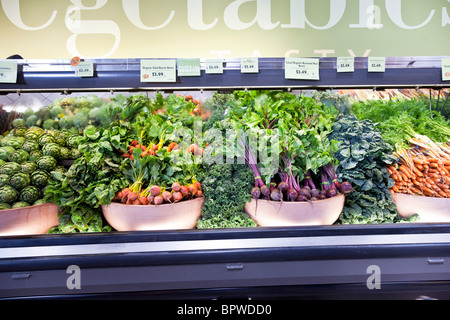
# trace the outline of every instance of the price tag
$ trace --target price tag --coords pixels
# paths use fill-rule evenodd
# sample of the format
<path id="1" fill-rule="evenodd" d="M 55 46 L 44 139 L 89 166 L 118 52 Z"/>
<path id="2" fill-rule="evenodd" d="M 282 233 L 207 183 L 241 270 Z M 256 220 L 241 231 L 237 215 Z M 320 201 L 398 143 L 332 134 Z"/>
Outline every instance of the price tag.
<path id="1" fill-rule="evenodd" d="M 442 73 L 442 81 L 450 81 L 450 58 L 443 58 L 441 63 Z"/>
<path id="2" fill-rule="evenodd" d="M 168 60 L 156 59 L 154 60 L 141 60 L 140 81 L 143 82 L 176 82 L 176 60 Z"/>
<path id="3" fill-rule="evenodd" d="M 199 76 L 201 75 L 200 66 L 200 59 L 178 59 L 177 65 L 178 71 L 178 76 Z"/>
<path id="4" fill-rule="evenodd" d="M 18 68 L 17 65 L 17 61 L 11 60 L 0 60 L 0 83 L 16 83 L 17 81 L 17 72 Z"/>
<path id="5" fill-rule="evenodd" d="M 259 71 L 258 58 L 256 57 L 252 58 L 241 58 L 241 73 L 258 73 Z"/>
<path id="6" fill-rule="evenodd" d="M 93 77 L 94 75 L 94 66 L 93 62 L 79 62 L 77 66 L 75 66 L 75 76 L 82 77 Z"/>
<path id="7" fill-rule="evenodd" d="M 368 72 L 385 72 L 385 57 L 369 57 L 368 60 Z"/>
<path id="8" fill-rule="evenodd" d="M 354 57 L 337 57 L 337 72 L 354 72 Z"/>
<path id="9" fill-rule="evenodd" d="M 221 59 L 206 59 L 205 62 L 205 73 L 208 74 L 223 74 L 223 60 Z"/>
<path id="10" fill-rule="evenodd" d="M 285 57 L 285 78 L 288 79 L 313 80 L 320 80 L 319 75 L 319 59 L 313 58 L 301 58 Z"/>

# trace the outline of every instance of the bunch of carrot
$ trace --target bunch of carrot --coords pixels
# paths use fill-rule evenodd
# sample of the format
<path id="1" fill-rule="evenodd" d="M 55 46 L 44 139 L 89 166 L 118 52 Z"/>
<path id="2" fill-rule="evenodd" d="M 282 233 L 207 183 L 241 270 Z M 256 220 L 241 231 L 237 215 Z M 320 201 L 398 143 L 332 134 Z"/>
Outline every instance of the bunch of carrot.
<path id="1" fill-rule="evenodd" d="M 417 135 L 410 139 L 411 148 L 399 150 L 393 153 L 398 159 L 398 163 L 394 165 L 389 165 L 386 167 L 392 178 L 394 179 L 395 183 L 391 190 L 394 192 L 431 197 L 446 198 L 450 198 L 450 153 L 445 152 L 444 145 L 436 144 L 427 137 L 421 135 Z"/>
<path id="2" fill-rule="evenodd" d="M 131 158 L 129 159 L 134 160 L 133 150 L 137 148 L 139 148 L 142 150 L 141 157 L 143 157 L 147 155 L 155 155 L 158 150 L 160 149 L 160 145 L 158 144 L 153 144 L 148 146 L 148 147 L 143 144 L 139 144 L 137 140 L 133 140 L 128 148 L 127 152 L 123 153 L 121 157 L 127 158 Z M 179 148 L 177 143 L 175 142 L 171 142 L 167 148 L 168 152 L 173 151 L 171 150 L 176 150 Z"/>
<path id="3" fill-rule="evenodd" d="M 192 110 L 191 115 L 196 116 L 201 116 L 203 120 L 207 120 L 211 115 L 211 113 L 209 110 L 203 111 L 202 108 L 201 101 L 199 100 L 193 99 L 192 95 L 189 95 L 185 96 L 185 101 L 191 101 L 196 107 Z"/>
<path id="4" fill-rule="evenodd" d="M 175 203 L 184 200 L 190 200 L 188 199 L 203 197 L 203 193 L 200 182 L 196 181 L 188 185 L 181 185 L 177 182 L 172 183 L 171 188 L 166 188 L 155 185 L 149 186 L 143 190 L 141 190 L 141 186 L 133 186 L 127 187 L 116 193 L 112 201 L 114 202 L 118 202 L 129 205 L 158 205 L 166 203 Z"/>

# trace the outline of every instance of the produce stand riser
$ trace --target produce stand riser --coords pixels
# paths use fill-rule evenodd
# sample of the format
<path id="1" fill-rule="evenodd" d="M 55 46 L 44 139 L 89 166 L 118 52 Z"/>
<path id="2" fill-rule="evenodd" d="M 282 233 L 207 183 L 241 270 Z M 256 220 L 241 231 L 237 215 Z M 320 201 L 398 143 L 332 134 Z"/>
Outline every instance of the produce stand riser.
<path id="1" fill-rule="evenodd" d="M 154 299 L 169 297 L 174 292 L 173 298 L 187 296 L 216 298 L 223 295 L 229 298 L 247 297 L 273 298 L 275 287 L 281 290 L 278 296 L 305 298 L 325 296 L 335 299 L 355 296 L 356 291 L 366 297 L 381 298 L 399 295 L 404 298 L 418 297 L 436 290 L 434 298 L 442 298 L 448 295 L 450 272 L 447 265 L 450 258 L 450 237 L 448 224 L 392 224 L 380 225 L 261 228 L 132 232 L 120 232 L 89 234 L 48 235 L 13 237 L 2 237 L 0 253 L 0 298 L 21 298 L 56 297 L 60 298 L 115 297 L 144 297 Z M 81 274 L 81 289 L 68 289 L 67 282 L 70 275 L 67 270 L 72 265 L 79 266 Z M 369 266 L 377 266 L 381 274 L 381 289 L 371 289 L 366 286 L 371 273 Z"/>

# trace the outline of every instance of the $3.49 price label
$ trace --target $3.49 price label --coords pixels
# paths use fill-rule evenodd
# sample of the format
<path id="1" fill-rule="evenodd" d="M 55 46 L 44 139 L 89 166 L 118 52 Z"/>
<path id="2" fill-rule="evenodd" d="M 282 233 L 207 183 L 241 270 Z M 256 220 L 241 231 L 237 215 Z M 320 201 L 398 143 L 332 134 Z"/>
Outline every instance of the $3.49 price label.
<path id="1" fill-rule="evenodd" d="M 337 57 L 337 72 L 354 72 L 354 57 Z"/>
<path id="2" fill-rule="evenodd" d="M 320 80 L 319 75 L 319 59 L 313 58 L 303 58 L 285 57 L 285 79 L 313 80 Z"/>
<path id="3" fill-rule="evenodd" d="M 443 58 L 441 63 L 442 75 L 442 81 L 450 81 L 450 58 Z"/>
<path id="4" fill-rule="evenodd" d="M 250 58 L 241 58 L 241 73 L 257 73 L 259 72 L 259 68 L 258 59 L 257 57 L 254 57 Z"/>
<path id="5" fill-rule="evenodd" d="M 206 59 L 205 62 L 205 73 L 208 74 L 223 74 L 223 60 L 221 59 Z"/>
<path id="6" fill-rule="evenodd" d="M 141 60 L 140 79 L 141 82 L 176 82 L 176 60 L 168 60 L 156 59 L 154 60 Z"/>
<path id="7" fill-rule="evenodd" d="M 94 75 L 94 66 L 93 62 L 86 62 L 82 61 L 84 62 L 78 62 L 80 63 L 75 66 L 75 75 L 79 77 L 93 77 Z"/>
<path id="8" fill-rule="evenodd" d="M 17 62 L 12 60 L 0 60 L 0 83 L 16 83 L 17 81 L 17 72 L 18 68 L 17 66 Z"/>
<path id="9" fill-rule="evenodd" d="M 368 60 L 368 72 L 385 72 L 385 57 L 369 57 Z"/>

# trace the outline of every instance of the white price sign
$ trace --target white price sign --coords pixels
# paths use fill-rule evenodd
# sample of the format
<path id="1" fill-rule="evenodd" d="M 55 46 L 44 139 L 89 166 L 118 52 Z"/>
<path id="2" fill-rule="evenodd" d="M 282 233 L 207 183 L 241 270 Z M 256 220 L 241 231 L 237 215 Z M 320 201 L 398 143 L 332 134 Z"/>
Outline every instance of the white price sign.
<path id="1" fill-rule="evenodd" d="M 337 57 L 337 72 L 354 72 L 354 57 Z"/>
<path id="2" fill-rule="evenodd" d="M 368 60 L 368 72 L 385 72 L 385 57 L 369 57 Z"/>
<path id="3" fill-rule="evenodd" d="M 450 81 L 450 58 L 443 58 L 441 63 L 442 73 L 442 81 Z"/>
<path id="4" fill-rule="evenodd" d="M 221 59 L 206 59 L 205 62 L 205 73 L 208 74 L 223 74 L 223 60 Z"/>
<path id="5" fill-rule="evenodd" d="M 94 75 L 94 66 L 93 62 L 81 62 L 76 66 L 75 67 L 75 75 L 79 77 L 93 77 Z"/>
<path id="6" fill-rule="evenodd" d="M 313 58 L 301 58 L 285 57 L 285 79 L 313 80 L 320 80 L 319 75 L 319 59 Z"/>
<path id="7" fill-rule="evenodd" d="M 176 82 L 176 60 L 161 60 L 157 59 L 155 60 L 141 60 L 140 81 L 143 82 Z"/>
<path id="8" fill-rule="evenodd" d="M 17 69 L 18 71 L 17 61 L 11 60 L 0 60 L 0 83 L 16 83 L 17 81 Z"/>
<path id="9" fill-rule="evenodd" d="M 258 58 L 256 57 L 254 58 L 241 58 L 241 73 L 258 73 L 259 71 Z"/>

